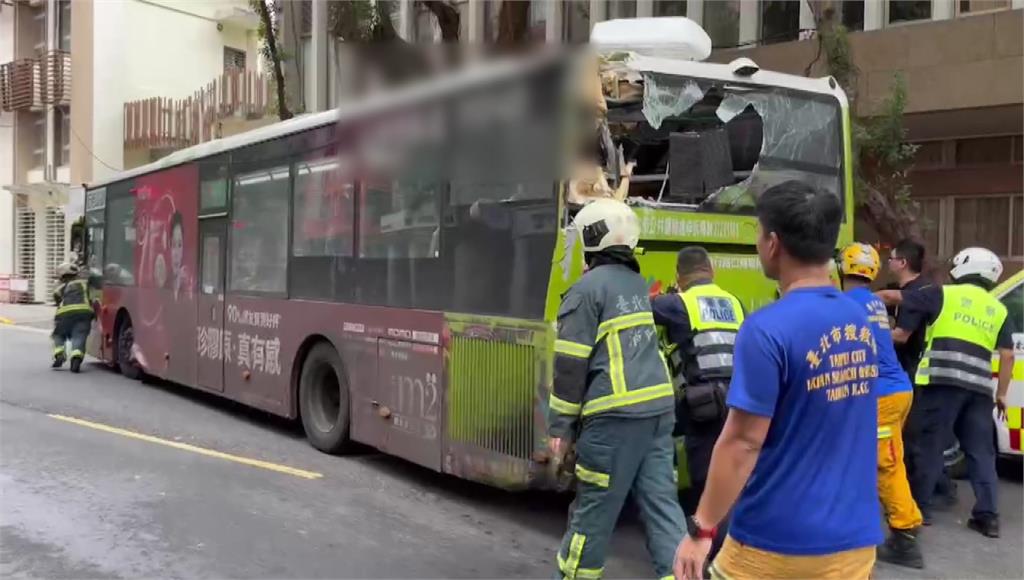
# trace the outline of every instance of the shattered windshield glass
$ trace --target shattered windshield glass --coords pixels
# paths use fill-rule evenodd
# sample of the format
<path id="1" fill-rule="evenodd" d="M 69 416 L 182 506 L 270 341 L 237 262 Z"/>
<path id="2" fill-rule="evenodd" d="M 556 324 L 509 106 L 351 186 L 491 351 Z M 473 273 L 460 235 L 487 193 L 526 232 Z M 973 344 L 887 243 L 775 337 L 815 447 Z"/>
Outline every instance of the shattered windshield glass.
<path id="1" fill-rule="evenodd" d="M 634 202 L 643 200 L 694 206 L 703 211 L 749 213 L 761 191 L 791 178 L 808 182 L 843 197 L 843 149 L 840 105 L 834 97 L 775 87 L 765 87 L 650 73 L 643 73 L 643 100 L 608 110 L 609 127 L 628 157 L 637 163 L 629 193 Z"/>

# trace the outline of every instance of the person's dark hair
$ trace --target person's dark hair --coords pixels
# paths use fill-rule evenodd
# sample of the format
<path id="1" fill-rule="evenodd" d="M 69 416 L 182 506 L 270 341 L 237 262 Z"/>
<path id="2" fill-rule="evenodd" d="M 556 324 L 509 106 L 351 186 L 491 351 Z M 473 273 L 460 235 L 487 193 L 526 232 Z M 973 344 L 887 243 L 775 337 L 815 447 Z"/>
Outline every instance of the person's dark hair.
<path id="1" fill-rule="evenodd" d="M 174 228 L 177 227 L 181 229 L 184 235 L 183 218 L 179 211 L 174 211 L 171 218 L 170 225 L 170 231 L 173 232 Z"/>
<path id="2" fill-rule="evenodd" d="M 766 234 L 773 232 L 777 235 L 782 246 L 791 257 L 805 264 L 823 264 L 832 258 L 840 229 L 843 212 L 841 201 L 837 195 L 796 180 L 789 180 L 769 188 L 759 196 L 756 206 L 757 216 Z"/>
<path id="3" fill-rule="evenodd" d="M 916 274 L 920 274 L 923 270 L 925 255 L 925 247 L 920 243 L 912 239 L 907 238 L 900 241 L 894 246 L 893 251 L 895 256 L 906 260 L 908 268 Z"/>
<path id="4" fill-rule="evenodd" d="M 681 249 L 677 255 L 677 275 L 682 276 L 691 275 L 699 271 L 704 272 L 712 272 L 712 266 L 709 254 L 703 247 L 697 246 L 688 246 Z"/>

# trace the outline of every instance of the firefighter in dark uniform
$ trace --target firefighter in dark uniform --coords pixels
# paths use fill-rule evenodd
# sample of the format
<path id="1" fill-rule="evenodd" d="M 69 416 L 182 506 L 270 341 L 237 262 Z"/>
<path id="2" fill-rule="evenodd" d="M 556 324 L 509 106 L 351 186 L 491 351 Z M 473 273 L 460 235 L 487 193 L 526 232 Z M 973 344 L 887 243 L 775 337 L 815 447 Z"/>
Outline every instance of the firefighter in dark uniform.
<path id="1" fill-rule="evenodd" d="M 85 352 L 85 346 L 94 315 L 92 285 L 91 280 L 78 278 L 79 269 L 74 264 L 66 263 L 57 267 L 61 284 L 54 292 L 53 297 L 57 307 L 52 336 L 54 348 L 52 368 L 60 368 L 68 357 L 66 351 L 66 344 L 70 339 L 72 347 L 70 354 L 70 370 L 78 374 Z"/>
<path id="2" fill-rule="evenodd" d="M 723 427 L 727 413 L 725 398 L 733 367 L 732 360 L 735 337 L 745 315 L 739 299 L 713 283 L 714 272 L 708 252 L 698 245 L 681 249 L 677 256 L 677 284 L 680 294 L 665 294 L 654 298 L 652 306 L 656 325 L 664 327 L 669 344 L 667 353 L 675 391 L 680 395 L 677 400 L 675 437 L 682 436 L 690 485 L 682 494 L 684 511 L 693 514 L 704 489 L 713 449 Z M 716 544 L 727 534 L 719 533 Z"/>
<path id="3" fill-rule="evenodd" d="M 684 532 L 685 520 L 677 499 L 673 465 L 674 392 L 664 359 L 660 352 L 647 289 L 633 252 L 639 237 L 639 222 L 630 208 L 623 203 L 606 197 L 586 204 L 575 217 L 575 226 L 582 239 L 588 270 L 564 295 L 558 314 L 558 335 L 555 346 L 554 383 L 549 402 L 550 448 L 557 462 L 575 441 L 577 492 L 570 514 L 569 525 L 557 555 L 559 575 L 565 578 L 600 578 L 610 537 L 627 496 L 633 494 L 647 531 L 647 545 L 658 577 L 671 577 L 675 549 Z"/>
<path id="4" fill-rule="evenodd" d="M 989 292 L 1002 275 L 1003 265 L 994 253 L 984 248 L 966 248 L 953 257 L 950 274 L 955 284 L 929 287 L 915 292 L 901 292 L 901 309 L 893 336 L 895 343 L 905 342 L 913 329 L 923 322 L 927 324 L 924 353 L 916 372 L 915 382 L 920 388 L 921 400 L 913 403 L 921 406 L 921 464 L 910 477 L 913 494 L 927 518 L 935 488 L 943 468 L 943 450 L 951 432 L 955 434 L 966 456 L 969 476 L 976 500 L 968 524 L 970 528 L 988 537 L 999 537 L 996 461 L 994 438 L 993 406 L 1004 415 L 1013 364 L 1012 326 L 1006 307 Z M 994 351 L 1000 356 L 998 381 L 993 385 L 991 367 Z"/>

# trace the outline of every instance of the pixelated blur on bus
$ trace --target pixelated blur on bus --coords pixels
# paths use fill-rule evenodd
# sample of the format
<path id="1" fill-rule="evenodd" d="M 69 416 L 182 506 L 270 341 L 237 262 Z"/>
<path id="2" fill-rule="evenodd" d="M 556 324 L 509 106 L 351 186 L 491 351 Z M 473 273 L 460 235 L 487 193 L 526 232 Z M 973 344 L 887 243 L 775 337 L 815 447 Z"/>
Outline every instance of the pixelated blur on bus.
<path id="1" fill-rule="evenodd" d="M 103 276 L 101 315 L 90 339 L 90 352 L 134 379 L 146 374 L 214 393 L 278 415 L 300 419 L 311 444 L 326 453 L 342 453 L 358 442 L 441 472 L 509 489 L 559 487 L 559 474 L 546 460 L 546 409 L 551 382 L 555 315 L 560 295 L 581 275 L 583 259 L 571 218 L 589 195 L 622 195 L 642 219 L 641 267 L 654 295 L 673 284 L 676 250 L 688 244 L 703 244 L 712 254 L 719 282 L 753 309 L 774 299 L 776 285 L 762 276 L 755 248 L 757 229 L 753 209 L 759 192 L 788 178 L 808 181 L 845 199 L 847 218 L 838 244 L 851 241 L 852 219 L 848 101 L 834 81 L 759 71 L 754 63 L 709 64 L 683 49 L 641 43 L 631 48 L 628 28 L 581 53 L 544 53 L 488 62 L 325 113 L 307 115 L 181 151 L 87 188 L 88 266 Z"/>

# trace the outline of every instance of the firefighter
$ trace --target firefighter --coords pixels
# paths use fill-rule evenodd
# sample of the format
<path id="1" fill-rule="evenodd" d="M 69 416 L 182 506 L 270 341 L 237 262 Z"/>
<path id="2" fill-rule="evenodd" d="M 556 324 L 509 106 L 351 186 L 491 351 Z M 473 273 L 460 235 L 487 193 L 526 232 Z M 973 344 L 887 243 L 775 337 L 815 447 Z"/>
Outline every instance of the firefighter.
<path id="1" fill-rule="evenodd" d="M 883 302 L 871 292 L 870 285 L 880 272 L 880 259 L 877 251 L 867 244 L 855 243 L 844 248 L 839 257 L 839 266 L 843 287 L 847 295 L 865 308 L 878 348 L 878 376 L 875 382 L 874 391 L 878 398 L 878 491 L 891 533 L 886 542 L 878 548 L 877 556 L 881 560 L 898 565 L 919 569 L 924 567 L 924 560 L 915 535 L 922 522 L 922 516 L 911 492 L 904 461 L 903 428 L 909 414 L 913 398 L 913 388 L 899 361 L 891 336 L 887 311 Z"/>
<path id="2" fill-rule="evenodd" d="M 714 273 L 709 254 L 703 247 L 691 246 L 680 250 L 677 256 L 677 284 L 681 294 L 666 294 L 654 298 L 652 307 L 656 325 L 664 327 L 670 345 L 667 351 L 675 391 L 681 395 L 677 401 L 675 437 L 684 436 L 683 442 L 690 486 L 683 494 L 683 508 L 688 513 L 693 513 L 704 489 L 712 451 L 724 424 L 727 411 L 725 400 L 729 381 L 732 375 L 732 360 L 736 334 L 744 317 L 742 305 L 737 298 L 713 282 Z M 716 539 L 719 543 L 724 537 L 724 525 Z M 717 551 L 713 547 L 711 557 Z"/>
<path id="3" fill-rule="evenodd" d="M 987 537 L 999 537 L 996 462 L 994 439 L 993 405 L 1003 415 L 1013 366 L 1012 323 L 1008 318 L 1006 307 L 989 292 L 1003 272 L 1002 263 L 994 253 L 984 248 L 971 247 L 963 250 L 953 257 L 950 275 L 954 284 L 901 292 L 901 308 L 892 337 L 899 343 L 906 342 L 912 330 L 922 322 L 927 324 L 925 349 L 914 380 L 921 388 L 921 439 L 922 465 L 913 474 L 911 485 L 927 520 L 934 489 L 943 469 L 943 450 L 951 432 L 955 434 L 966 456 L 969 476 L 976 500 L 967 526 Z M 999 353 L 1000 369 L 995 393 L 991 373 L 993 351 Z"/>
<path id="4" fill-rule="evenodd" d="M 658 577 L 670 577 L 675 547 L 682 536 L 685 522 L 676 494 L 673 463 L 674 391 L 660 351 L 645 280 L 641 277 L 634 252 L 639 236 L 638 218 L 625 203 L 605 198 L 591 201 L 580 210 L 573 223 L 581 236 L 588 272 L 566 292 L 559 307 L 553 391 L 549 401 L 549 440 L 553 459 L 559 463 L 571 444 L 575 443 L 577 493 L 571 509 L 568 528 L 556 557 L 561 578 L 598 578 L 602 573 L 610 537 L 627 496 L 633 494 L 646 527 L 647 545 Z"/>
<path id="5" fill-rule="evenodd" d="M 73 373 L 79 373 L 84 354 L 86 340 L 91 328 L 91 323 L 94 316 L 91 281 L 78 278 L 79 269 L 74 263 L 63 263 L 57 269 L 61 285 L 54 292 L 53 297 L 57 307 L 52 335 L 54 347 L 52 368 L 61 368 L 66 358 L 65 344 L 69 339 L 72 344 L 70 356 L 70 368 Z"/>

